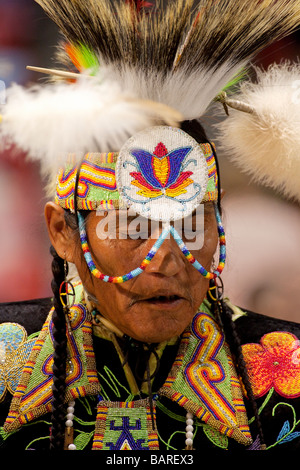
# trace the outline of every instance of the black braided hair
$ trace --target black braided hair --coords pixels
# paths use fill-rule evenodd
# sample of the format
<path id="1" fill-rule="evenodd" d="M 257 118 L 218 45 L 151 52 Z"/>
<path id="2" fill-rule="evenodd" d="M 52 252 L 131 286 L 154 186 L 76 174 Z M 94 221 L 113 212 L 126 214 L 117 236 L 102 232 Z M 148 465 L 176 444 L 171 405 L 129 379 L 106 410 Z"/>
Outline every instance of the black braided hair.
<path id="1" fill-rule="evenodd" d="M 182 121 L 180 128 L 192 137 L 199 143 L 210 143 L 215 159 L 218 178 L 218 195 L 219 195 L 217 203 L 220 214 L 222 213 L 221 202 L 221 186 L 220 179 L 219 164 L 215 149 L 211 142 L 210 142 L 202 125 L 198 120 L 194 120 L 190 121 Z"/>
<path id="2" fill-rule="evenodd" d="M 225 335 L 226 341 L 229 346 L 231 352 L 235 357 L 236 361 L 237 370 L 242 380 L 254 415 L 260 441 L 260 445 L 263 450 L 265 445 L 263 432 L 256 402 L 253 393 L 242 352 L 241 343 L 235 324 L 232 318 L 232 311 L 223 300 L 218 301 L 217 288 L 213 281 L 209 284 L 214 291 L 214 294 L 210 296 L 208 294 L 208 299 L 212 306 L 213 312 L 220 323 Z M 181 129 L 188 133 L 190 135 L 199 143 L 210 143 L 203 127 L 199 121 L 195 120 L 191 121 L 184 121 L 181 125 Z M 218 178 L 218 207 L 221 214 L 222 212 L 220 197 L 221 193 L 221 187 L 218 160 L 215 150 L 212 146 L 216 162 Z"/>
<path id="3" fill-rule="evenodd" d="M 53 324 L 54 351 L 53 360 L 53 384 L 52 391 L 53 395 L 52 406 L 51 424 L 50 445 L 50 450 L 64 450 L 66 410 L 65 398 L 66 386 L 67 341 L 66 330 L 67 326 L 66 321 L 65 311 L 60 299 L 60 287 L 65 278 L 64 260 L 58 255 L 54 247 L 50 246 L 50 252 L 53 258 L 52 263 L 52 268 L 53 278 L 51 284 L 53 295 L 53 304 L 54 310 L 52 318 Z M 78 226 L 76 216 L 65 209 L 65 221 L 69 228 L 78 234 Z M 85 218 L 88 216 L 88 211 L 82 211 Z M 61 291 L 65 294 L 65 286 Z"/>
<path id="4" fill-rule="evenodd" d="M 52 319 L 53 323 L 54 352 L 53 361 L 53 385 L 52 389 L 53 393 L 52 407 L 50 445 L 50 450 L 64 450 L 65 420 L 66 414 L 65 403 L 66 377 L 67 344 L 66 329 L 66 324 L 65 313 L 60 298 L 59 291 L 61 283 L 65 280 L 64 265 L 63 259 L 58 256 L 53 246 L 51 245 L 50 252 L 53 257 L 52 265 L 53 279 L 51 285 L 53 293 L 53 304 L 54 310 Z"/>
<path id="5" fill-rule="evenodd" d="M 235 357 L 237 370 L 242 380 L 244 386 L 254 415 L 258 433 L 261 448 L 264 448 L 265 444 L 263 431 L 256 401 L 254 397 L 253 391 L 248 375 L 246 366 L 242 352 L 241 343 L 236 327 L 235 323 L 232 318 L 233 312 L 225 302 L 221 300 L 221 310 L 220 314 L 226 339 L 230 347 L 231 352 Z"/>

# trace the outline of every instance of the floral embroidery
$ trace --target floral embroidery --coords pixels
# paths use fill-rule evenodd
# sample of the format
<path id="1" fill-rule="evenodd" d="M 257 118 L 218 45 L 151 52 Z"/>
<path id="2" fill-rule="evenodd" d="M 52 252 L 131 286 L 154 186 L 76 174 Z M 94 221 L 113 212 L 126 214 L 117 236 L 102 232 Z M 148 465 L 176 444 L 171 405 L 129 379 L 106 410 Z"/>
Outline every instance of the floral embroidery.
<path id="1" fill-rule="evenodd" d="M 278 403 L 274 408 L 272 413 L 274 417 L 274 415 L 277 409 L 277 408 L 284 407 L 288 408 L 292 413 L 292 420 L 286 420 L 283 425 L 281 430 L 277 438 L 277 442 L 269 447 L 273 447 L 278 444 L 282 444 L 290 442 L 295 439 L 297 439 L 300 437 L 300 433 L 299 431 L 295 431 L 296 427 L 298 426 L 300 421 L 296 419 L 296 412 L 293 406 L 289 404 L 285 403 Z M 288 414 L 288 410 L 287 409 L 286 414 Z"/>
<path id="2" fill-rule="evenodd" d="M 261 339 L 260 344 L 252 343 L 243 345 L 242 349 L 254 395 L 257 397 L 262 397 L 273 387 L 276 392 L 280 395 L 287 398 L 295 398 L 300 396 L 300 351 L 299 340 L 293 334 L 279 331 L 266 334 Z"/>
<path id="3" fill-rule="evenodd" d="M 29 338 L 27 340 L 27 332 L 20 324 L 7 322 L 0 325 L 0 402 L 4 399 L 7 391 L 9 391 L 12 395 L 15 391 L 19 382 L 23 368 L 28 358 L 33 346 L 35 339 Z"/>

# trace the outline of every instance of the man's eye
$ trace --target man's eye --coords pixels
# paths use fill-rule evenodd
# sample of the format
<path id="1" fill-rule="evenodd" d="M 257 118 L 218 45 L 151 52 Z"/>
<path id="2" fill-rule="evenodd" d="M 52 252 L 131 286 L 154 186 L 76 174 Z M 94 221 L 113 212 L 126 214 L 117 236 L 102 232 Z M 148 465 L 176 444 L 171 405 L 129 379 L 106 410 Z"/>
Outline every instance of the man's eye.
<path id="1" fill-rule="evenodd" d="M 139 224 L 138 224 L 131 223 L 127 225 L 127 224 L 119 226 L 117 231 L 119 236 L 120 237 L 124 238 L 125 237 L 131 239 L 145 239 L 149 238 L 150 234 L 148 224 Z"/>
<path id="2" fill-rule="evenodd" d="M 131 239 L 135 240 L 142 239 L 140 240 L 148 239 L 149 237 L 148 232 L 142 232 L 138 233 L 134 232 L 130 233 L 129 231 L 128 236 L 128 238 Z"/>

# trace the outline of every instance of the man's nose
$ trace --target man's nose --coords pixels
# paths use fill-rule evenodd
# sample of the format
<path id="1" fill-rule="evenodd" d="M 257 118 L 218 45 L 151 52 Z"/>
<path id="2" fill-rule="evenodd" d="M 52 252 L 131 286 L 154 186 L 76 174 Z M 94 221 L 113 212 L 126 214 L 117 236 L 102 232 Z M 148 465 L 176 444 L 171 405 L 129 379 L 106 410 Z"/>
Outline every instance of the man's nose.
<path id="1" fill-rule="evenodd" d="M 168 238 L 166 238 L 145 270 L 145 272 L 152 273 L 160 274 L 167 277 L 171 277 L 177 275 L 185 266 L 185 260 L 179 248 L 172 235 L 169 234 Z"/>

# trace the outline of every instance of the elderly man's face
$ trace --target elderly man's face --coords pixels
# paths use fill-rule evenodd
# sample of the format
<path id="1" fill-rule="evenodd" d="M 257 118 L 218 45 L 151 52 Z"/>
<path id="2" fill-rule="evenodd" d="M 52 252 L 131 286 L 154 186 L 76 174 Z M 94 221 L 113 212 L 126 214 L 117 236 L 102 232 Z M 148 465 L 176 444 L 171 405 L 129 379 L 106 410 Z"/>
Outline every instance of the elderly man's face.
<path id="1" fill-rule="evenodd" d="M 79 274 L 87 291 L 95 296 L 98 300 L 97 309 L 103 316 L 114 324 L 124 333 L 137 340 L 152 343 L 161 342 L 181 334 L 189 324 L 203 300 L 208 288 L 208 281 L 188 262 L 172 237 L 165 240 L 144 272 L 135 278 L 121 284 L 108 284 L 92 276 L 89 272 L 82 254 L 78 251 L 75 261 Z M 100 240 L 97 234 L 97 228 L 100 219 L 94 211 L 87 219 L 87 232 L 90 250 L 97 268 L 105 274 L 113 276 L 121 276 L 138 267 L 156 241 L 152 239 L 110 239 Z M 207 270 L 210 270 L 213 256 L 217 247 L 218 235 L 213 205 L 208 203 L 205 207 L 204 214 L 204 242 L 202 248 L 191 253 Z"/>

